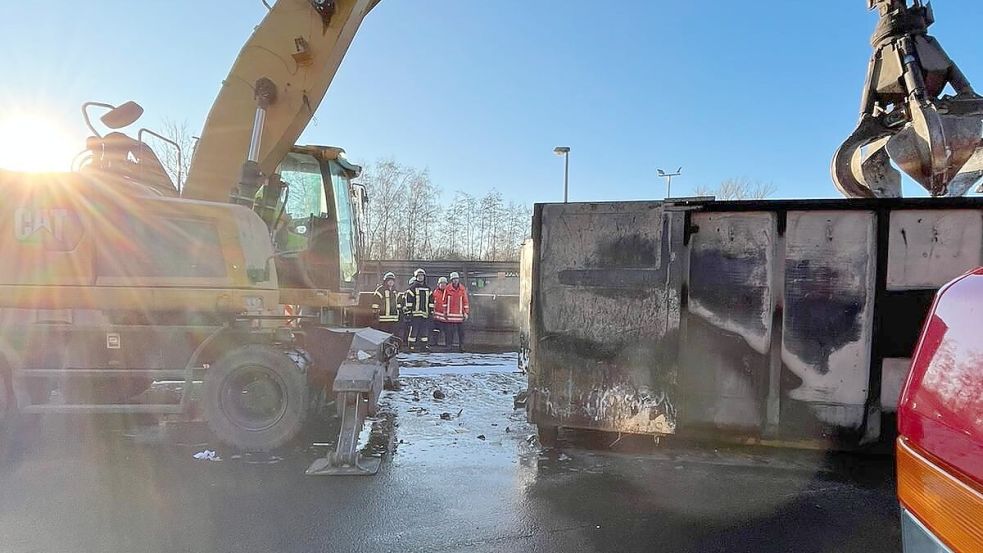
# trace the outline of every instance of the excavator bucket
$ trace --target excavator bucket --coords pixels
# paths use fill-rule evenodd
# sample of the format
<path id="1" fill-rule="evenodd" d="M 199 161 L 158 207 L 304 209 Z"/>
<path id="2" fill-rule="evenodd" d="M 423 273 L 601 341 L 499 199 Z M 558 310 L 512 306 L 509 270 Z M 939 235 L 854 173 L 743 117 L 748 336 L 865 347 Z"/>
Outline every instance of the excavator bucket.
<path id="1" fill-rule="evenodd" d="M 306 475 L 371 475 L 377 472 L 381 463 L 381 458 L 363 456 L 358 450 L 358 440 L 367 418 L 376 414 L 380 396 L 384 388 L 396 387 L 398 378 L 398 365 L 395 358 L 397 351 L 396 339 L 390 334 L 372 329 L 332 329 L 332 332 L 346 332 L 352 334 L 351 345 L 345 360 L 340 365 L 332 385 L 340 422 L 339 435 L 335 451 L 322 458 L 316 459 L 306 471 Z"/>

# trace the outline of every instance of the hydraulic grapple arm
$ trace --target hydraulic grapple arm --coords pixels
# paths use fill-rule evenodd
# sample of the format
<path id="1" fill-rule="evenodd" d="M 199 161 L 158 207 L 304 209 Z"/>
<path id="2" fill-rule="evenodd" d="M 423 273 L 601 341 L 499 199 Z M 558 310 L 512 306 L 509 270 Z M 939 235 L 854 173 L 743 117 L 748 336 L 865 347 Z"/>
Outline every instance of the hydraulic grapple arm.
<path id="1" fill-rule="evenodd" d="M 862 100 L 860 123 L 834 155 L 831 172 L 837 188 L 847 197 L 897 197 L 901 195 L 901 174 L 891 165 L 891 161 L 934 196 L 961 196 L 983 177 L 983 98 L 976 94 L 968 80 L 935 39 L 927 34 L 928 27 L 934 22 L 932 7 L 919 0 L 868 0 L 868 8 L 879 10 L 880 18 L 871 41 L 874 50 L 868 69 Z M 947 85 L 952 86 L 956 96 L 941 96 Z"/>

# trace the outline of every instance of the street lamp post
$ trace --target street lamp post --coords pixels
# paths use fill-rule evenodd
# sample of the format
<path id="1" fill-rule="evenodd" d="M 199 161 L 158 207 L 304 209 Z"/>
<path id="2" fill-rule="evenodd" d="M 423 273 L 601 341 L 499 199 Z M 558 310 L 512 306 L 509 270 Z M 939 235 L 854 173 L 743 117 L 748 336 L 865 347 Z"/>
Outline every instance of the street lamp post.
<path id="1" fill-rule="evenodd" d="M 667 173 L 661 169 L 656 169 L 659 176 L 666 179 L 667 183 L 667 191 L 665 197 L 668 200 L 671 196 L 671 182 L 673 177 L 681 175 L 682 167 L 679 167 L 676 172 L 672 173 Z"/>
<path id="2" fill-rule="evenodd" d="M 553 150 L 556 155 L 564 157 L 564 203 L 568 203 L 569 166 L 569 159 L 570 147 L 562 146 L 558 146 Z"/>

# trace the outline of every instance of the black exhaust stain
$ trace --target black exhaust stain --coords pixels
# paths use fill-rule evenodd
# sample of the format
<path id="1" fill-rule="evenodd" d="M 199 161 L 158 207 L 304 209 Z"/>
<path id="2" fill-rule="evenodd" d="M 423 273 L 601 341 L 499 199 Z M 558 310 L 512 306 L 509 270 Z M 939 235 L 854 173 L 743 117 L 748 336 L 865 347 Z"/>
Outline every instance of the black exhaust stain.
<path id="1" fill-rule="evenodd" d="M 692 299 L 721 319 L 735 322 L 740 326 L 751 330 L 760 335 L 766 330 L 763 318 L 767 294 L 762 293 L 766 287 L 766 282 L 754 283 L 754 273 L 767 266 L 765 251 L 759 250 L 742 255 L 736 255 L 727 251 L 694 249 L 691 254 L 689 275 L 690 279 L 689 295 Z"/>
<path id="2" fill-rule="evenodd" d="M 575 286 L 595 288 L 610 289 L 620 296 L 629 295 L 636 297 L 643 297 L 648 295 L 652 292 L 646 289 L 655 288 L 665 283 L 665 271 L 648 269 L 638 269 L 612 268 L 610 269 L 571 269 L 563 270 L 558 273 L 558 279 L 561 284 Z M 602 295 L 605 290 L 591 290 Z"/>
<path id="3" fill-rule="evenodd" d="M 603 267 L 634 268 L 643 267 L 655 268 L 659 260 L 658 251 L 659 244 L 638 234 L 620 236 L 616 239 L 604 244 L 599 245 L 596 251 L 596 266 Z"/>
<path id="4" fill-rule="evenodd" d="M 866 300 L 865 292 L 848 288 L 846 283 L 849 279 L 840 269 L 821 264 L 815 264 L 808 260 L 788 260 L 786 264 L 786 324 L 783 338 L 787 350 L 825 376 L 829 371 L 829 357 L 831 353 L 860 338 L 863 326 L 861 316 Z M 860 266 L 843 269 L 863 274 L 866 260 L 858 260 Z"/>
<path id="5" fill-rule="evenodd" d="M 665 268 L 658 265 L 659 258 L 657 249 L 660 244 L 637 234 L 620 236 L 605 243 L 599 244 L 585 269 L 566 269 L 558 272 L 558 280 L 563 285 L 590 288 L 592 293 L 609 298 L 626 298 L 639 299 L 647 297 L 664 285 L 666 276 Z"/>

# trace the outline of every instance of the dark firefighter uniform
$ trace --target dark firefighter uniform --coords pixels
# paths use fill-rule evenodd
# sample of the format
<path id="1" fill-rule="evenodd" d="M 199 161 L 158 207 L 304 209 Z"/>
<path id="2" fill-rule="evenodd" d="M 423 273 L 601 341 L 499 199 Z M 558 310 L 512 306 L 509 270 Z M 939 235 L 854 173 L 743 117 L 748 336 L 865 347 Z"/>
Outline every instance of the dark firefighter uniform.
<path id="1" fill-rule="evenodd" d="M 408 344 L 410 351 L 420 350 L 429 350 L 429 330 L 430 320 L 434 307 L 432 292 L 425 281 L 425 274 L 418 270 L 423 277 L 415 279 L 405 292 L 404 309 L 410 323 L 410 330 L 408 338 Z"/>
<path id="2" fill-rule="evenodd" d="M 384 278 L 384 282 L 375 290 L 372 301 L 372 308 L 376 316 L 376 328 L 383 331 L 391 334 L 395 334 L 399 323 L 402 306 L 401 302 L 402 294 L 396 291 L 395 286 L 395 276 L 391 273 L 387 273 Z"/>

